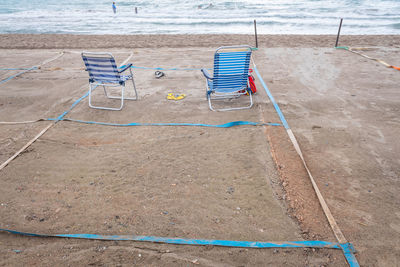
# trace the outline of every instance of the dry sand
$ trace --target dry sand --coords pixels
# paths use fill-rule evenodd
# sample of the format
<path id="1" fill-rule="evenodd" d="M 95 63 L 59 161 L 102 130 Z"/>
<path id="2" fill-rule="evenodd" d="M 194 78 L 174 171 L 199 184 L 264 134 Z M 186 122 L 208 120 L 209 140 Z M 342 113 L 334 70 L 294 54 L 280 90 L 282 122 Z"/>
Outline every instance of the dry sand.
<path id="1" fill-rule="evenodd" d="M 259 127 L 247 126 L 225 129 L 185 127 L 143 127 L 121 128 L 59 122 L 26 151 L 0 172 L 0 227 L 39 233 L 81 233 L 149 235 L 190 238 L 270 241 L 319 240 L 335 241 L 304 169 L 283 127 Z M 346 237 L 358 249 L 357 258 L 363 266 L 396 266 L 400 263 L 399 162 L 400 145 L 396 138 L 400 133 L 398 89 L 400 72 L 346 51 L 332 49 L 336 36 L 265 36 L 259 36 L 259 50 L 254 53 L 254 59 L 265 81 L 278 102 L 302 148 L 307 162 L 333 214 Z M 35 35 L 0 35 L 0 67 L 31 67 L 64 51 L 61 58 L 0 85 L 0 121 L 24 121 L 58 116 L 87 91 L 87 78 L 79 52 L 83 50 L 105 50 L 113 52 L 118 62 L 122 62 L 133 52 L 130 62 L 137 66 L 190 68 L 211 67 L 214 49 L 220 45 L 254 43 L 253 37 L 244 35 L 109 36 Z M 301 249 L 265 249 L 261 250 L 163 245 L 128 242 L 111 242 L 30 238 L 0 233 L 1 265 L 93 265 L 248 266 L 347 266 L 341 251 Z M 210 112 L 205 99 L 204 80 L 200 71 L 165 71 L 166 77 L 154 79 L 154 71 L 136 69 L 135 76 L 140 100 L 126 102 L 124 109 L 118 112 L 89 109 L 86 98 L 68 114 L 68 118 L 119 123 L 138 122 L 185 122 L 219 124 L 238 120 L 279 122 L 279 118 L 257 79 L 258 93 L 255 97 L 255 106 L 249 110 L 226 112 Z M 373 46 L 372 50 L 364 52 L 398 66 L 400 36 L 343 36 L 340 44 L 354 46 Z M 34 124 L 0 126 L 0 160 L 1 164 L 50 122 L 39 122 Z M 184 93 L 188 96 L 178 103 L 165 100 L 167 92 Z M 0 71 L 1 80 L 19 71 Z M 96 96 L 97 103 L 104 103 L 100 90 Z"/>

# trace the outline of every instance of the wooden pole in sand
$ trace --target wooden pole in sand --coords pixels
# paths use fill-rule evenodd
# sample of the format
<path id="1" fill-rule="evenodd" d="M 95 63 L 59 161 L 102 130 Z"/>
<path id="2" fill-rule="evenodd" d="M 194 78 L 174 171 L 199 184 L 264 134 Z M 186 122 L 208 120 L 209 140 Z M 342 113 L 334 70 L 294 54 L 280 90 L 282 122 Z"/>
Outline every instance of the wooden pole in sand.
<path id="1" fill-rule="evenodd" d="M 335 47 L 338 47 L 339 38 L 342 25 L 343 18 L 341 18 L 339 27 L 336 41 Z"/>
<path id="2" fill-rule="evenodd" d="M 2 164 L 0 166 L 0 171 L 6 167 L 9 163 L 17 157 L 26 149 L 31 145 L 48 130 L 58 122 L 52 122 L 47 126 L 37 135 L 32 139 L 18 151 L 15 154 Z"/>
<path id="3" fill-rule="evenodd" d="M 257 33 L 256 21 L 254 18 L 254 24 L 255 36 L 256 48 L 258 48 L 258 44 Z"/>

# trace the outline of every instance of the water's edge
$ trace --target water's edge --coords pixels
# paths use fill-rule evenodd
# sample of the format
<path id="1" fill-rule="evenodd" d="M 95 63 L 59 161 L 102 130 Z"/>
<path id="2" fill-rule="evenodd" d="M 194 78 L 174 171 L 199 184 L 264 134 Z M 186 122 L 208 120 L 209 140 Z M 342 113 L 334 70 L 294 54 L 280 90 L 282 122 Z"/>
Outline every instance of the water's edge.
<path id="1" fill-rule="evenodd" d="M 85 48 L 98 49 L 128 48 L 131 49 L 139 48 L 184 47 L 214 47 L 237 44 L 248 44 L 255 47 L 255 36 L 250 34 L 246 35 L 242 34 L 203 34 L 195 35 L 191 34 L 135 35 L 87 35 L 65 34 L 0 34 L 0 49 L 81 49 Z M 262 34 L 258 36 L 258 43 L 260 48 L 277 47 L 322 47 L 333 48 L 336 41 L 336 35 L 266 35 Z M 341 35 L 339 45 L 356 46 L 380 46 L 385 47 L 400 48 L 400 35 Z"/>

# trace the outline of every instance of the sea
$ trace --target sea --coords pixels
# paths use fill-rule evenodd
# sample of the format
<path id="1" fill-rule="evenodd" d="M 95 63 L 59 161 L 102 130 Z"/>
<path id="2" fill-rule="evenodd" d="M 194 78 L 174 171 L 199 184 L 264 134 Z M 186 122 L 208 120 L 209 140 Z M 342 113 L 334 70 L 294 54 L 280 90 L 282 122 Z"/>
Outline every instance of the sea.
<path id="1" fill-rule="evenodd" d="M 338 30 L 340 19 L 343 18 L 341 34 L 373 35 L 380 34 L 400 34 L 400 0 L 236 0 L 162 0 L 158 1 L 142 0 L 125 0 L 115 1 L 116 13 L 113 12 L 112 1 L 100 0 L 0 0 L 0 33 L 93 34 L 254 34 L 254 19 L 259 34 L 336 34 Z"/>

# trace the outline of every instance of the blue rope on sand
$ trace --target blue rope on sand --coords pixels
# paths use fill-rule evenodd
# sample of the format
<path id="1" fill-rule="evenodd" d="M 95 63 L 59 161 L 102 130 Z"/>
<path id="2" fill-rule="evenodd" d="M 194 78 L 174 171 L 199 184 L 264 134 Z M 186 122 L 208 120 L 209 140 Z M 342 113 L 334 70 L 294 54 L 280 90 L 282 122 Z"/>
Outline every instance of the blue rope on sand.
<path id="1" fill-rule="evenodd" d="M 351 243 L 342 244 L 323 241 L 303 241 L 281 242 L 264 242 L 242 241 L 220 240 L 202 240 L 194 239 L 172 238 L 149 236 L 138 236 L 130 235 L 126 236 L 114 235 L 78 234 L 57 234 L 53 235 L 47 234 L 39 234 L 23 232 L 0 228 L 0 231 L 27 236 L 35 237 L 72 238 L 99 240 L 128 241 L 134 241 L 188 245 L 209 245 L 227 247 L 260 248 L 322 248 L 341 249 L 350 267 L 355 267 L 359 266 L 358 262 L 354 255 L 355 249 Z M 46 120 L 59 121 L 68 121 L 91 124 L 95 124 L 111 126 L 198 126 L 209 127 L 226 128 L 241 125 L 252 125 L 256 126 L 261 125 L 279 126 L 282 124 L 274 123 L 259 123 L 247 121 L 236 121 L 217 125 L 186 123 L 134 123 L 122 124 L 98 122 L 69 119 L 64 118 L 75 106 L 88 96 L 88 92 L 71 105 L 69 109 L 56 118 L 50 118 Z M 278 105 L 260 75 L 256 67 L 254 67 L 256 73 L 275 108 L 285 128 L 290 129 Z M 161 68 L 150 68 L 131 66 L 137 68 L 163 70 L 200 70 L 198 69 L 183 69 L 173 68 L 169 69 Z M 33 67 L 1 81 L 0 84 L 9 80 L 28 71 L 37 68 Z"/>
<path id="2" fill-rule="evenodd" d="M 191 126 L 206 127 L 225 128 L 229 128 L 235 126 L 251 125 L 256 126 L 261 126 L 265 125 L 272 126 L 282 126 L 278 123 L 262 123 L 247 121 L 236 121 L 230 122 L 223 124 L 213 124 L 191 123 L 135 123 L 137 122 L 123 124 L 103 122 L 87 121 L 72 119 L 68 118 L 64 118 L 73 108 L 89 95 L 89 91 L 87 93 L 74 102 L 69 109 L 56 118 L 49 118 L 46 120 L 53 121 L 68 121 L 80 123 L 91 124 L 101 125 L 108 126 L 117 126 L 121 127 L 136 126 Z"/>
<path id="3" fill-rule="evenodd" d="M 29 70 L 32 68 L 0 68 L 0 70 Z"/>
<path id="4" fill-rule="evenodd" d="M 274 98 L 261 76 L 256 66 L 254 64 L 254 69 L 258 77 L 273 105 L 282 123 L 286 130 L 290 130 L 290 127 L 287 122 L 282 112 Z M 359 265 L 357 260 L 354 254 L 355 250 L 352 244 L 350 243 L 346 243 L 342 244 L 339 244 L 350 267 L 358 267 Z"/>
<path id="5" fill-rule="evenodd" d="M 27 72 L 31 70 L 37 69 L 37 68 L 35 65 L 34 67 L 25 69 L 25 70 L 9 77 L 4 79 L 0 81 L 0 84 L 2 84 L 14 78 Z"/>
<path id="6" fill-rule="evenodd" d="M 66 118 L 60 118 L 61 116 L 57 118 L 52 118 L 46 119 L 52 121 L 68 121 L 87 124 L 92 124 L 108 126 L 117 126 L 121 127 L 138 126 L 191 126 L 204 127 L 225 128 L 229 128 L 235 126 L 242 126 L 247 125 L 258 126 L 262 126 L 266 125 L 271 126 L 282 126 L 278 123 L 262 123 L 247 121 L 236 121 L 230 122 L 223 124 L 213 124 L 191 123 L 135 123 L 137 122 L 123 124 L 113 123 L 102 122 L 88 121 L 79 120 Z"/>
<path id="7" fill-rule="evenodd" d="M 299 241 L 277 242 L 244 241 L 222 240 L 187 239 L 181 238 L 171 238 L 151 236 L 121 235 L 108 235 L 86 234 L 42 234 L 23 232 L 0 228 L 0 231 L 26 236 L 48 238 L 64 238 L 87 239 L 94 240 L 117 241 L 135 241 L 146 242 L 161 243 L 183 245 L 199 245 L 204 246 L 209 245 L 227 247 L 254 248 L 320 248 L 343 249 L 342 244 L 323 241 Z M 345 249 L 354 249 L 350 243 Z"/>
<path id="8" fill-rule="evenodd" d="M 52 120 L 59 121 L 63 120 L 64 117 L 78 104 L 89 95 L 89 92 L 87 92 L 87 93 L 74 102 L 69 109 L 61 114 L 60 116 L 55 119 L 49 119 L 47 120 Z M 95 89 L 97 86 L 96 84 L 96 86 Z"/>
<path id="9" fill-rule="evenodd" d="M 196 70 L 200 70 L 203 68 L 169 68 L 153 67 L 147 67 L 133 66 L 132 64 L 131 68 L 139 69 L 143 69 L 160 70 L 170 70 L 187 71 Z M 123 68 L 127 66 L 128 65 L 124 65 L 118 68 Z M 207 69 L 210 70 L 212 69 Z"/>
<path id="10" fill-rule="evenodd" d="M 290 129 L 290 128 L 283 114 L 274 98 L 268 88 L 261 76 L 256 66 L 254 64 L 254 70 L 256 73 L 267 94 L 271 101 L 275 109 L 279 116 L 282 123 L 286 129 Z"/>
<path id="11" fill-rule="evenodd" d="M 221 240 L 188 239 L 180 238 L 171 238 L 151 236 L 121 235 L 109 235 L 87 234 L 42 234 L 23 232 L 0 228 L 0 231 L 24 236 L 46 238 L 68 238 L 92 240 L 115 241 L 132 241 L 182 245 L 209 246 L 231 247 L 244 248 L 254 248 L 258 249 L 267 248 L 321 248 L 338 249 L 342 250 L 350 267 L 359 267 L 358 263 L 354 255 L 355 250 L 352 244 L 350 243 L 343 244 L 324 241 L 297 241 L 275 242 L 245 241 Z"/>

